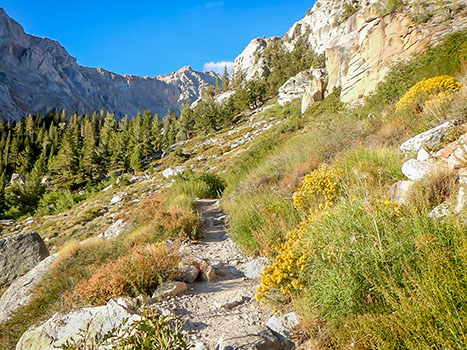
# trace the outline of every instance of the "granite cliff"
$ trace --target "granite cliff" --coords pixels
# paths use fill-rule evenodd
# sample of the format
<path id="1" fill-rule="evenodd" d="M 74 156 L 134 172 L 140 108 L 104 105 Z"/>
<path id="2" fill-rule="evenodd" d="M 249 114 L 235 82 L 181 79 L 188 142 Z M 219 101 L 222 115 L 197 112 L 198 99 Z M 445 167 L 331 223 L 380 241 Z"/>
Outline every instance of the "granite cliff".
<path id="1" fill-rule="evenodd" d="M 137 114 L 138 109 L 148 109 L 162 116 L 170 109 L 175 109 L 186 99 L 197 100 L 202 89 L 215 83 L 217 75 L 212 72 L 197 72 L 186 66 L 171 74 L 152 77 L 143 77 L 132 75 L 120 75 L 103 69 L 80 66 L 75 59 L 56 41 L 26 34 L 21 26 L 0 9 L 0 119 L 9 120 L 17 120 L 30 113 L 44 114 L 53 109 L 60 110 L 64 108 L 71 112 L 85 113 L 103 109 L 113 112 L 118 116 Z"/>
<path id="2" fill-rule="evenodd" d="M 425 1 L 405 0 L 396 6 L 385 0 L 356 0 L 352 1 L 318 0 L 304 18 L 294 24 L 282 38 L 254 39 L 235 60 L 233 75 L 240 74 L 246 81 L 268 76 L 270 68 L 263 54 L 267 46 L 279 41 L 289 51 L 293 51 L 298 38 L 305 36 L 310 47 L 318 54 L 325 54 L 326 60 L 324 70 L 327 77 L 327 93 L 338 87 L 342 89 L 341 100 L 346 103 L 359 101 L 363 97 L 373 92 L 377 85 L 385 76 L 394 63 L 410 59 L 412 55 L 423 51 L 427 44 L 436 45 L 447 35 L 466 27 L 467 23 L 467 6 L 465 1 Z M 279 93 L 279 100 L 287 101 L 288 96 L 299 97 L 304 94 L 308 83 L 308 90 L 314 90 L 323 84 L 312 80 L 318 75 L 312 72 L 301 72 L 299 76 L 293 78 L 296 83 L 287 82 Z M 305 96 L 315 96 L 318 91 L 306 91 Z M 304 107 L 313 102 L 307 100 Z M 310 78 L 304 80 L 304 74 Z"/>

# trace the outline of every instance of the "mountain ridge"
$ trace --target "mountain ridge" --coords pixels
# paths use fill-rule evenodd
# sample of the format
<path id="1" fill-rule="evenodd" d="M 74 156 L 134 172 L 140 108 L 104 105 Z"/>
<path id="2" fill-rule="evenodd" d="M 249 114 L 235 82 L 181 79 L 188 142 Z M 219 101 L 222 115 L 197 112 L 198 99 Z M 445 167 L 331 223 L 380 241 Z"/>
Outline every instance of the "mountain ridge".
<path id="1" fill-rule="evenodd" d="M 189 66 L 182 67 L 179 71 L 159 76 L 145 77 L 134 75 L 121 75 L 102 68 L 95 68 L 78 65 L 76 58 L 72 57 L 58 41 L 27 34 L 19 23 L 8 16 L 4 9 L 0 8 L 0 52 L 3 58 L 0 62 L 0 120 L 18 120 L 28 114 L 45 114 L 52 109 L 59 110 L 64 109 L 82 114 L 105 109 L 119 116 L 136 114 L 138 110 L 150 110 L 161 117 L 170 109 L 175 110 L 187 99 L 196 100 L 200 95 L 202 89 L 214 84 L 220 76 L 213 72 L 196 72 Z"/>

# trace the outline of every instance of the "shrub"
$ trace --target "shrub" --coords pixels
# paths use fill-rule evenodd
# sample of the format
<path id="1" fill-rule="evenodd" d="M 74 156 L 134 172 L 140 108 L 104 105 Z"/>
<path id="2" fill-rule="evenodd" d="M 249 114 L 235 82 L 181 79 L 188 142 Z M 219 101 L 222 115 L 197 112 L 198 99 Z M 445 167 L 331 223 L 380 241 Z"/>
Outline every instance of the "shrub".
<path id="1" fill-rule="evenodd" d="M 92 304 L 104 304 L 112 298 L 125 295 L 130 296 L 135 296 L 143 294 L 150 295 L 162 281 L 176 277 L 178 273 L 178 268 L 179 256 L 176 248 L 172 247 L 168 247 L 162 244 L 149 244 L 144 246 L 136 246 L 132 248 L 129 254 L 119 258 L 102 266 L 95 271 L 91 278 L 82 280 L 76 287 L 74 291 L 66 298 L 72 303 L 86 301 Z"/>
<path id="2" fill-rule="evenodd" d="M 84 197 L 78 194 L 74 194 L 67 190 L 68 191 L 55 191 L 44 194 L 40 200 L 36 211 L 36 215 L 41 216 L 59 213 L 63 211 L 71 208 L 77 203 L 84 199 Z"/>
<path id="3" fill-rule="evenodd" d="M 451 76 L 443 75 L 441 76 L 437 76 L 432 78 L 424 79 L 409 89 L 396 105 L 396 111 L 410 110 L 421 111 L 426 101 L 433 99 L 448 99 L 454 93 L 460 91 L 462 84 Z"/>
<path id="4" fill-rule="evenodd" d="M 338 170 L 332 168 L 328 166 L 322 166 L 322 167 L 312 172 L 304 178 L 294 196 L 294 206 L 307 212 L 309 211 L 313 212 L 316 210 L 323 210 L 329 208 L 335 201 L 339 192 L 338 177 Z"/>

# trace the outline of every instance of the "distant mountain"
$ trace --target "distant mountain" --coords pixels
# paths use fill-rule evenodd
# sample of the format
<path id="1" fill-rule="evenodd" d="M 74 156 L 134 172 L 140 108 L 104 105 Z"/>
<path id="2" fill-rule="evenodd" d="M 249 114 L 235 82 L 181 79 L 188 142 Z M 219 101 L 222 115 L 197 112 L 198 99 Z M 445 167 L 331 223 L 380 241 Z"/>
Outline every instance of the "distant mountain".
<path id="1" fill-rule="evenodd" d="M 118 116 L 135 115 L 138 109 L 148 109 L 163 116 L 169 108 L 173 110 L 188 98 L 193 101 L 199 97 L 202 89 L 215 84 L 217 74 L 213 72 L 197 72 L 186 66 L 174 73 L 150 78 L 131 75 L 121 75 L 99 68 L 91 68 L 78 65 L 76 60 L 56 41 L 26 34 L 21 25 L 8 16 L 4 10 L 0 7 L 0 120 L 16 120 L 30 113 L 44 114 L 53 109 L 60 110 L 64 108 L 70 112 L 85 113 L 103 109 L 113 112 Z"/>

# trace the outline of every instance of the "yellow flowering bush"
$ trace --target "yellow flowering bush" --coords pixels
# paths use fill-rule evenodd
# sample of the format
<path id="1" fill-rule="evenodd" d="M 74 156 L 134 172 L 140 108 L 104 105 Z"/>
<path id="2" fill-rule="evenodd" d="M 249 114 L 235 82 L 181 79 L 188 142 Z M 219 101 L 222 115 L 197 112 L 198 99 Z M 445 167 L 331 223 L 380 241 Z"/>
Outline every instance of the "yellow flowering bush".
<path id="1" fill-rule="evenodd" d="M 335 202 L 339 193 L 339 188 L 337 181 L 339 171 L 328 166 L 323 166 L 306 176 L 300 184 L 297 192 L 294 197 L 294 206 L 306 211 L 307 215 L 297 227 L 286 235 L 285 241 L 277 250 L 277 254 L 270 266 L 266 268 L 262 276 L 261 284 L 258 288 L 255 297 L 261 303 L 272 290 L 277 290 L 285 296 L 290 296 L 302 289 L 304 285 L 300 282 L 299 275 L 304 271 L 308 257 L 307 253 L 309 249 L 304 242 L 304 235 L 309 233 L 311 225 L 319 212 L 323 212 L 330 208 Z"/>
<path id="2" fill-rule="evenodd" d="M 410 109 L 419 110 L 424 106 L 427 101 L 434 100 L 443 100 L 451 98 L 452 94 L 460 91 L 462 84 L 453 77 L 447 75 L 443 75 L 425 79 L 424 79 L 416 84 L 406 92 L 404 96 L 397 102 L 396 107 L 397 112 Z"/>
<path id="3" fill-rule="evenodd" d="M 317 211 L 326 209 L 333 204 L 340 190 L 337 181 L 340 172 L 329 166 L 323 166 L 318 169 L 305 176 L 304 180 L 300 183 L 297 191 L 294 196 L 294 207 L 308 211 Z"/>

